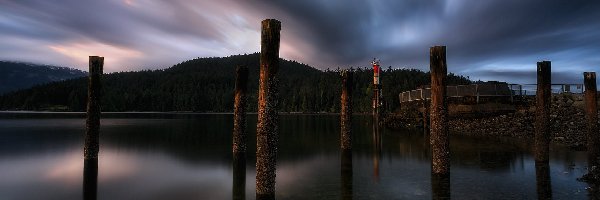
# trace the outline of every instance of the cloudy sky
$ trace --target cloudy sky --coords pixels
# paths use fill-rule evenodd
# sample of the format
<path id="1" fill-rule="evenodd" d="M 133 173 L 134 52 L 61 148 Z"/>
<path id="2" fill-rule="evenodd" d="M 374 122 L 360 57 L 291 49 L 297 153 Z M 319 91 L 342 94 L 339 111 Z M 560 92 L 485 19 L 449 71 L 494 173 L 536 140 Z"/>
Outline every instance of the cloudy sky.
<path id="1" fill-rule="evenodd" d="M 260 20 L 274 17 L 282 22 L 280 57 L 309 64 L 320 69 L 354 66 L 367 66 L 373 57 L 380 58 L 383 66 L 416 68 L 428 71 L 429 47 L 436 45 L 446 45 L 450 72 L 466 75 L 476 80 L 499 80 L 517 83 L 535 83 L 536 61 L 552 60 L 553 82 L 581 83 L 583 71 L 600 71 L 600 1 L 582 0 L 407 0 L 287 0 L 280 1 L 252 0 L 0 0 L 0 60 L 22 61 L 65 66 L 86 70 L 88 55 L 105 56 L 105 72 L 164 68 L 180 62 L 198 57 L 224 56 L 260 52 Z"/>

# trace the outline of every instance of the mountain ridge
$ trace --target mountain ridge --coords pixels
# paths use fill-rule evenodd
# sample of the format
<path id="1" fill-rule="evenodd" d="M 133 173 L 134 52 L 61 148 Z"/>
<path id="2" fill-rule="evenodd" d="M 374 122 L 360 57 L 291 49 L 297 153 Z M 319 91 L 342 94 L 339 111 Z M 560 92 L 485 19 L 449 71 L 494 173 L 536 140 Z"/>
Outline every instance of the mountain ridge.
<path id="1" fill-rule="evenodd" d="M 2 94 L 21 89 L 25 89 L 36 85 L 75 78 L 82 77 L 88 74 L 80 70 L 66 67 L 39 64 L 15 61 L 0 61 L 0 94 Z"/>

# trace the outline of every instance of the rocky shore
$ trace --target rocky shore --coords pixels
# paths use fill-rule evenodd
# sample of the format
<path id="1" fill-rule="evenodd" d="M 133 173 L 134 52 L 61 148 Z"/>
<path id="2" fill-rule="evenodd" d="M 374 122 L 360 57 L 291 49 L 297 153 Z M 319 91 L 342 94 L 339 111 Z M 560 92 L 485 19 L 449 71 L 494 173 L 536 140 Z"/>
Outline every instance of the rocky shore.
<path id="1" fill-rule="evenodd" d="M 515 112 L 507 113 L 488 113 L 476 115 L 460 115 L 450 116 L 449 122 L 449 126 L 451 134 L 477 136 L 498 136 L 524 138 L 533 138 L 534 132 L 535 110 L 535 105 L 530 105 L 519 107 Z M 552 139 L 554 143 L 564 144 L 570 147 L 584 150 L 586 142 L 586 124 L 583 98 L 579 95 L 566 95 L 553 95 L 550 118 Z M 403 110 L 402 112 L 390 115 L 384 119 L 384 124 L 394 129 L 423 127 L 423 116 L 417 110 Z"/>

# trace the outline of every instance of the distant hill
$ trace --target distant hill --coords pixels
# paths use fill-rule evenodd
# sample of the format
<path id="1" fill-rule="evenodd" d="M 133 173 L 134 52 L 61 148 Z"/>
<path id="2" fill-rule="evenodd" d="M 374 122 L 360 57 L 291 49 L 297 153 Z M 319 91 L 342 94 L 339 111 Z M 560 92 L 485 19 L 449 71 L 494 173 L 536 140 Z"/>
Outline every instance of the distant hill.
<path id="1" fill-rule="evenodd" d="M 85 72 L 75 69 L 45 65 L 40 65 L 16 62 L 0 61 L 0 94 L 21 89 L 29 88 L 35 85 L 43 84 L 51 82 L 81 77 L 88 75 Z"/>
<path id="2" fill-rule="evenodd" d="M 235 69 L 239 65 L 247 65 L 249 69 L 248 111 L 256 111 L 259 67 L 259 53 L 247 55 L 238 55 L 226 57 L 199 58 L 183 62 L 166 69 L 131 72 L 123 72 L 107 74 L 103 77 L 103 88 L 102 111 L 184 111 L 207 112 L 233 112 L 233 97 Z M 328 70 L 322 71 L 301 63 L 281 59 L 278 74 L 280 81 L 280 110 L 287 112 L 338 112 L 341 81 L 337 70 Z M 86 105 L 87 83 L 85 77 L 77 79 L 55 82 L 7 94 L 0 97 L 0 110 L 50 110 L 83 111 Z M 383 94 L 389 111 L 398 108 L 398 92 L 429 84 L 429 74 L 415 69 L 390 69 L 382 71 Z M 372 69 L 360 68 L 355 71 L 355 88 L 353 94 L 354 112 L 370 112 L 372 92 Z M 459 84 L 467 84 L 471 82 L 464 77 L 451 74 L 448 79 L 449 83 Z"/>

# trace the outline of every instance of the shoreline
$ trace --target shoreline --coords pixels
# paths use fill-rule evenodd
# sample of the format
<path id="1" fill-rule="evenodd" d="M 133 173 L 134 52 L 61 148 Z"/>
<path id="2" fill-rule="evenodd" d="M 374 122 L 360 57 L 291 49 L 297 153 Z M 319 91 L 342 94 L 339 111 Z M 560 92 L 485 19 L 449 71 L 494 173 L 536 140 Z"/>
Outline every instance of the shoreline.
<path id="1" fill-rule="evenodd" d="M 528 139 L 533 139 L 535 130 L 535 105 L 527 105 L 510 112 L 458 114 L 449 116 L 448 121 L 448 128 L 451 135 L 477 136 L 494 137 L 506 137 Z M 584 103 L 582 98 L 574 98 L 567 96 L 553 96 L 553 100 L 551 105 L 549 114 L 550 138 L 553 143 L 565 145 L 572 149 L 581 150 L 585 150 L 587 142 L 587 124 L 584 107 Z M 423 120 L 422 114 L 414 110 L 404 110 L 403 112 L 389 115 L 384 121 L 385 125 L 393 129 L 416 128 L 423 128 Z"/>

